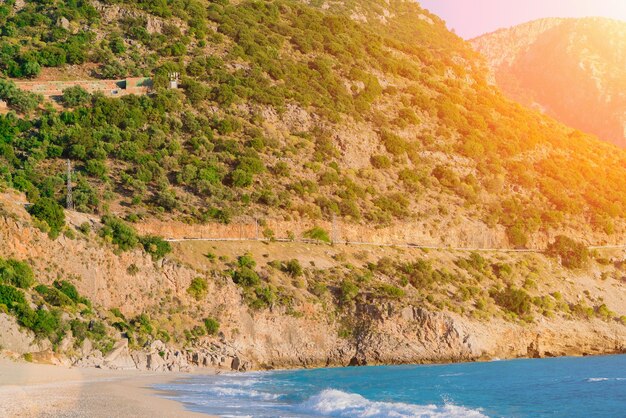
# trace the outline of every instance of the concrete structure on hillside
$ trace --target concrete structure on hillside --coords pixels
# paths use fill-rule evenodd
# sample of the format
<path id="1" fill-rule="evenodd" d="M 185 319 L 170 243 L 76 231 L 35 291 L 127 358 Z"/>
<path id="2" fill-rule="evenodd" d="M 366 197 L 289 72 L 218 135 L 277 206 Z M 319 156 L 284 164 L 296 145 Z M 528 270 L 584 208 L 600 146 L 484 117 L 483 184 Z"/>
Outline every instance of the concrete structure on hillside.
<path id="1" fill-rule="evenodd" d="M 171 89 L 178 89 L 180 81 L 180 73 L 176 72 L 172 72 L 174 73 L 169 73 L 170 80 L 169 87 Z"/>
<path id="2" fill-rule="evenodd" d="M 64 81 L 15 81 L 15 84 L 19 89 L 42 95 L 46 98 L 56 98 L 62 96 L 64 90 L 70 87 L 79 86 L 83 88 L 90 93 L 100 92 L 108 97 L 117 97 L 132 94 L 142 95 L 151 93 L 153 83 L 151 78 L 139 77 L 131 77 L 121 80 L 86 80 Z"/>

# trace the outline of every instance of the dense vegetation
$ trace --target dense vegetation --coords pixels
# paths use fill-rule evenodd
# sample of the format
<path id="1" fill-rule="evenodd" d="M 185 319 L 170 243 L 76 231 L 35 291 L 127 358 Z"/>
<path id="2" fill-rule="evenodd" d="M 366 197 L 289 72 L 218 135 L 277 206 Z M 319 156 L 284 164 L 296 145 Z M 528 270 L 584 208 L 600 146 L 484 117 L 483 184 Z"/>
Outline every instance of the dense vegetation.
<path id="1" fill-rule="evenodd" d="M 356 310 L 364 306 L 384 306 L 392 300 L 399 305 L 420 306 L 433 311 L 445 310 L 480 320 L 489 320 L 495 317 L 530 323 L 546 318 L 560 317 L 570 320 L 599 318 L 606 321 L 624 321 L 608 308 L 602 297 L 595 298 L 587 291 L 574 300 L 554 290 L 550 280 L 562 270 L 548 270 L 553 268 L 544 256 L 519 256 L 503 261 L 502 255 L 484 256 L 478 253 L 458 253 L 453 263 L 424 253 L 422 257 L 406 257 L 398 250 L 399 256 L 384 256 L 370 262 L 367 250 L 349 255 L 338 251 L 333 257 L 336 263 L 331 267 L 319 268 L 313 264 L 306 266 L 296 259 L 259 262 L 248 252 L 233 260 L 223 257 L 213 260 L 211 269 L 205 272 L 206 277 L 213 277 L 212 284 L 219 289 L 223 278 L 231 281 L 239 287 L 243 300 L 253 312 L 268 310 L 298 317 L 309 303 L 319 304 L 324 312 L 341 323 L 348 321 L 339 330 L 349 336 Z M 625 265 L 612 265 L 596 255 L 588 258 L 586 267 L 603 270 L 602 280 L 620 280 Z M 195 300 L 191 302 L 191 307 L 202 305 L 212 295 L 208 292 L 209 284 L 205 276 L 193 279 L 187 291 Z M 173 329 L 173 336 L 181 338 L 180 333 Z M 563 258 L 563 265 L 570 267 Z"/>
<path id="2" fill-rule="evenodd" d="M 105 353 L 113 347 L 113 340 L 107 333 L 105 325 L 99 321 L 91 308 L 91 302 L 80 295 L 73 284 L 67 280 L 56 281 L 50 286 L 39 284 L 30 289 L 35 283 L 35 277 L 31 268 L 26 262 L 10 259 L 6 260 L 0 258 L 0 312 L 15 316 L 19 325 L 30 330 L 40 339 L 48 339 L 56 347 L 67 335 L 67 331 L 71 329 L 73 333 L 75 345 L 79 346 L 85 338 L 89 337 L 96 347 Z M 77 329 L 83 330 L 82 334 L 78 333 Z M 30 307 L 34 304 L 35 308 Z"/>
<path id="3" fill-rule="evenodd" d="M 78 170 L 74 179 L 74 202 L 79 211 L 107 214 L 113 204 L 135 218 L 168 214 L 188 222 L 229 221 L 240 215 L 313 220 L 338 216 L 346 221 L 379 225 L 418 219 L 436 225 L 441 217 L 453 219 L 462 214 L 484 221 L 488 226 L 503 225 L 513 246 L 527 246 L 530 234 L 567 222 L 586 222 L 602 233 L 613 233 L 626 207 L 626 191 L 621 180 L 626 174 L 626 154 L 505 100 L 485 79 L 485 71 L 469 47 L 446 29 L 441 21 L 411 2 L 391 1 L 394 15 L 386 25 L 375 17 L 385 2 L 367 2 L 368 25 L 350 19 L 347 13 L 362 4 L 354 1 L 325 10 L 293 0 L 228 2 L 222 1 L 114 2 L 133 11 L 119 20 L 95 9 L 89 2 L 28 2 L 19 10 L 12 1 L 1 6 L 0 68 L 8 77 L 36 77 L 43 67 L 63 67 L 69 64 L 96 63 L 98 76 L 153 75 L 155 94 L 111 99 L 74 89 L 63 93 L 64 110 L 40 109 L 28 119 L 12 113 L 0 117 L 0 183 L 25 192 L 33 204 L 45 198 L 62 203 L 65 197 L 64 159 L 71 159 Z M 361 167 L 344 154 L 334 133 L 340 127 L 357 123 L 371 130 L 379 142 Z M 279 134 L 268 114 L 286 115 L 296 105 L 317 121 L 305 130 Z M 166 90 L 168 72 L 181 72 L 183 90 Z M 143 246 L 158 255 L 166 249 L 149 242 Z M 21 115 L 34 107 L 8 104 Z M 135 244 L 119 241 L 120 248 Z"/>

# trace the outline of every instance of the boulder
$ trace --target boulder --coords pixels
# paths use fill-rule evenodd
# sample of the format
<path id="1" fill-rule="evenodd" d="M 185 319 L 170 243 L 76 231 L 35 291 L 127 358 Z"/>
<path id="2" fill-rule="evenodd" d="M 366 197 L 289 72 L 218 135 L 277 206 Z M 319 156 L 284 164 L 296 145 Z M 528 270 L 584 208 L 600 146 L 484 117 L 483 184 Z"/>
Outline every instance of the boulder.
<path id="1" fill-rule="evenodd" d="M 12 351 L 20 355 L 26 353 L 40 351 L 50 347 L 46 346 L 39 346 L 44 343 L 37 344 L 34 339 L 34 334 L 29 331 L 21 331 L 14 317 L 8 315 L 0 312 L 0 346 L 2 349 Z"/>
<path id="2" fill-rule="evenodd" d="M 130 354 L 128 347 L 128 340 L 124 339 L 119 341 L 114 347 L 112 351 L 104 358 L 104 366 L 111 369 L 120 370 L 124 370 L 137 369 L 136 364 Z"/>
<path id="3" fill-rule="evenodd" d="M 148 370 L 148 355 L 149 354 L 144 351 L 136 350 L 131 353 L 131 357 L 135 364 L 135 367 L 139 370 L 144 371 Z"/>
<path id="4" fill-rule="evenodd" d="M 147 360 L 146 364 L 147 370 L 154 371 L 165 371 L 166 365 L 165 361 L 160 354 L 156 353 L 148 353 L 146 359 Z"/>
<path id="5" fill-rule="evenodd" d="M 76 367 L 87 368 L 102 368 L 104 363 L 104 359 L 101 352 L 95 349 L 90 355 L 81 358 L 72 365 Z"/>
<path id="6" fill-rule="evenodd" d="M 59 345 L 59 351 L 63 353 L 64 353 L 73 348 L 75 341 L 75 340 L 73 336 L 70 331 L 64 337 Z"/>

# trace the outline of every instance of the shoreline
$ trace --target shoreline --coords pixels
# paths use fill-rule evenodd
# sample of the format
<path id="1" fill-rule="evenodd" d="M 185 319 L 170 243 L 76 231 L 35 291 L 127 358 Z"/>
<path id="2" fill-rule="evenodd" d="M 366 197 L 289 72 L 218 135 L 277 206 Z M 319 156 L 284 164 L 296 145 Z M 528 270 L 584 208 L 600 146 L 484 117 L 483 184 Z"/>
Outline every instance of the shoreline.
<path id="1" fill-rule="evenodd" d="M 91 368 L 72 368 L 56 365 L 37 364 L 0 358 L 0 402 L 3 406 L 4 417 L 78 417 L 127 418 L 153 416 L 166 417 L 211 417 L 206 414 L 190 411 L 185 403 L 176 399 L 178 392 L 158 389 L 155 385 L 176 383 L 195 376 L 216 374 L 215 369 L 198 369 L 189 373 L 159 372 L 149 372 L 133 370 L 111 370 Z M 444 365 L 483 363 L 495 361 L 538 360 L 546 358 L 516 357 L 512 358 L 478 359 L 463 361 L 414 363 L 408 364 L 374 364 L 358 367 L 415 366 Z M 339 369 L 351 366 L 327 366 L 325 367 L 289 367 L 264 370 L 252 370 L 249 372 L 268 372 L 325 369 Z M 606 353 L 605 354 L 558 356 L 549 358 L 571 358 L 602 357 L 626 355 L 626 353 Z"/>
<path id="2" fill-rule="evenodd" d="M 209 415 L 188 411 L 183 403 L 166 397 L 167 393 L 153 387 L 158 384 L 170 383 L 194 374 L 144 372 L 133 370 L 112 370 L 69 368 L 62 366 L 35 364 L 4 359 L 0 360 L 0 402 L 3 406 L 3 417 L 80 417 L 125 418 L 154 416 L 163 417 L 208 417 Z M 204 374 L 211 374 L 211 369 L 206 369 Z"/>

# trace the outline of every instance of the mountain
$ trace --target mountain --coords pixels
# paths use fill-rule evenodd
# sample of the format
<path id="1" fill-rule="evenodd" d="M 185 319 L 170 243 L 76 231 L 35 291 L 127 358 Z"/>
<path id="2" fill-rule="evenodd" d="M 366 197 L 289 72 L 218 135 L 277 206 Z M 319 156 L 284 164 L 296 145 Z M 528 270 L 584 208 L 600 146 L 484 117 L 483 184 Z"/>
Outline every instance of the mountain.
<path id="1" fill-rule="evenodd" d="M 626 225 L 626 152 L 510 100 L 488 82 L 489 74 L 480 55 L 413 0 L 357 0 L 332 2 L 288 0 L 52 1 L 5 2 L 0 8 L 0 96 L 6 103 L 0 121 L 0 318 L 20 333 L 76 364 L 178 368 L 185 362 L 254 368 L 462 360 L 501 357 L 620 352 L 626 326 L 623 278 L 625 251 L 606 244 L 620 244 Z M 0 344 L 19 353 L 32 349 L 3 339 Z"/>
<path id="2" fill-rule="evenodd" d="M 568 125 L 593 134 L 606 141 L 622 147 L 626 146 L 626 66 L 626 22 L 602 18 L 585 18 L 581 19 L 542 19 L 481 36 L 471 41 L 475 49 L 485 56 L 499 86 L 507 96 L 528 106 L 534 107 Z"/>
<path id="3" fill-rule="evenodd" d="M 334 215 L 348 230 L 360 227 L 388 228 L 408 224 L 418 228 L 399 228 L 407 242 L 418 232 L 421 242 L 463 246 L 545 246 L 557 229 L 605 243 L 606 234 L 621 230 L 626 204 L 624 154 L 508 100 L 487 83 L 488 74 L 472 48 L 445 28 L 443 21 L 411 2 L 341 2 L 321 7 L 305 2 L 285 1 L 149 3 L 145 2 L 4 3 L 1 70 L 11 78 L 1 90 L 11 109 L 31 115 L 25 119 L 9 114 L 0 120 L 4 183 L 26 193 L 32 202 L 43 196 L 64 203 L 66 158 L 76 170 L 73 201 L 79 211 L 98 214 L 112 213 L 129 219 L 194 224 L 212 222 L 290 222 L 301 225 L 329 224 Z M 11 88 L 12 80 L 54 83 L 75 79 L 123 79 L 130 76 L 152 77 L 152 95 L 115 97 L 69 93 L 62 109 L 37 104 L 38 95 Z M 168 89 L 170 73 L 181 73 L 181 89 Z M 268 232 L 286 238 L 288 228 Z M 442 227 L 451 231 L 444 236 L 435 232 Z"/>

